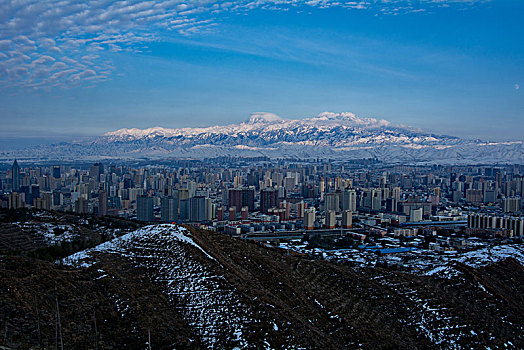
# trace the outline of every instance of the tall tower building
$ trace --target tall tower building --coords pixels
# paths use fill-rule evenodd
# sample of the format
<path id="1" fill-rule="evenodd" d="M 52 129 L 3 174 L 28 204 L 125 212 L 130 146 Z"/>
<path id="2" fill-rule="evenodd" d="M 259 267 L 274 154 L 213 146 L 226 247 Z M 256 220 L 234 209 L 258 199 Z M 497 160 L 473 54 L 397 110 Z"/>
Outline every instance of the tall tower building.
<path id="1" fill-rule="evenodd" d="M 12 166 L 12 191 L 15 192 L 19 192 L 20 190 L 20 168 L 18 164 L 16 158 Z"/>
<path id="2" fill-rule="evenodd" d="M 98 215 L 101 216 L 106 216 L 107 214 L 107 203 L 108 201 L 107 196 L 107 192 L 106 192 L 102 190 L 100 191 L 99 192 L 99 204 Z"/>

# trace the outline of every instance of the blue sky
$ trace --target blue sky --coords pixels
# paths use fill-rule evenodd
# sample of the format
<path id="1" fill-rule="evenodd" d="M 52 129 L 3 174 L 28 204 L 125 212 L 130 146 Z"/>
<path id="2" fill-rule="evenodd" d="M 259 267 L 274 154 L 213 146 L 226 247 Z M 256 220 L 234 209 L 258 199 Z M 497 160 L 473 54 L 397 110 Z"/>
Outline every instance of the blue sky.
<path id="1" fill-rule="evenodd" d="M 273 112 L 285 118 L 311 117 L 325 111 L 354 113 L 362 117 L 372 117 L 457 136 L 497 140 L 523 140 L 524 120 L 524 54 L 523 1 L 444 1 L 440 0 L 328 1 L 269 0 L 221 2 L 209 0 L 119 1 L 93 0 L 81 2 L 72 1 L 0 0 L 0 144 L 65 140 L 82 136 L 97 135 L 124 127 L 185 127 L 235 123 L 248 119 L 250 113 L 260 111 Z"/>

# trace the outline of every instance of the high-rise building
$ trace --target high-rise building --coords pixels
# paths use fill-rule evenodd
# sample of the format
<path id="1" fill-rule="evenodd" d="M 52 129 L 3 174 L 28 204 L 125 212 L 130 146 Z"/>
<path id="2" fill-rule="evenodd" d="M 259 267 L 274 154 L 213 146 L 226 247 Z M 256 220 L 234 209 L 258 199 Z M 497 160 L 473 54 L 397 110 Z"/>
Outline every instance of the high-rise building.
<path id="1" fill-rule="evenodd" d="M 254 204 L 255 192 L 254 187 L 250 188 L 247 188 L 237 188 L 229 189 L 229 207 L 236 207 L 237 212 L 241 211 L 241 207 L 247 206 L 249 211 L 254 211 Z"/>
<path id="2" fill-rule="evenodd" d="M 75 203 L 75 211 L 76 213 L 85 214 L 89 213 L 89 204 L 88 200 L 83 197 L 79 197 Z"/>
<path id="3" fill-rule="evenodd" d="M 178 199 L 174 197 L 170 196 L 166 197 L 161 198 L 161 220 L 165 222 L 172 222 L 178 220 Z"/>
<path id="4" fill-rule="evenodd" d="M 381 190 L 379 189 L 370 189 L 365 191 L 364 191 L 362 195 L 361 206 L 372 210 L 380 210 L 381 208 Z"/>
<path id="5" fill-rule="evenodd" d="M 276 208 L 278 204 L 278 190 L 270 188 L 266 189 L 261 190 L 260 195 L 260 206 L 261 212 L 267 214 L 270 208 Z"/>
<path id="6" fill-rule="evenodd" d="M 336 225 L 336 214 L 334 210 L 327 210 L 325 216 L 325 227 L 329 229 L 334 229 Z"/>
<path id="7" fill-rule="evenodd" d="M 180 220 L 189 220 L 189 215 L 190 210 L 189 205 L 189 198 L 187 199 L 180 199 L 179 202 L 179 216 Z"/>
<path id="8" fill-rule="evenodd" d="M 188 199 L 191 197 L 188 189 L 186 188 L 181 188 L 180 190 L 179 188 L 176 194 L 179 200 L 179 207 L 180 205 L 180 201 Z"/>
<path id="9" fill-rule="evenodd" d="M 327 211 L 338 211 L 339 209 L 339 196 L 335 193 L 329 193 L 325 195 L 324 204 L 324 209 Z"/>
<path id="10" fill-rule="evenodd" d="M 400 187 L 393 187 L 391 192 L 392 192 L 391 196 L 397 200 L 397 203 L 400 200 L 401 196 L 401 191 Z"/>
<path id="11" fill-rule="evenodd" d="M 302 218 L 304 217 L 304 213 L 306 208 L 304 201 L 301 201 L 296 204 L 296 213 L 297 211 L 296 217 L 298 218 Z"/>
<path id="12" fill-rule="evenodd" d="M 229 210 L 229 221 L 235 221 L 236 219 L 236 208 L 234 207 L 230 207 Z"/>
<path id="13" fill-rule="evenodd" d="M 153 197 L 146 196 L 142 195 L 137 197 L 137 220 L 141 221 L 145 221 L 148 222 L 153 221 L 154 217 L 153 206 Z"/>
<path id="14" fill-rule="evenodd" d="M 217 210 L 217 220 L 219 221 L 223 221 L 224 219 L 224 207 L 218 207 Z"/>
<path id="15" fill-rule="evenodd" d="M 63 205 L 63 194 L 58 190 L 54 190 L 52 193 L 52 201 L 51 205 L 54 206 L 59 206 Z"/>
<path id="16" fill-rule="evenodd" d="M 241 217 L 242 221 L 246 221 L 248 219 L 249 211 L 248 207 L 244 206 L 246 207 L 242 207 L 241 212 Z"/>
<path id="17" fill-rule="evenodd" d="M 468 216 L 468 228 L 477 229 L 486 229 L 488 230 L 493 229 L 497 230 L 498 229 L 511 230 L 515 236 L 522 236 L 524 233 L 524 218 L 514 217 L 503 217 L 484 214 L 476 213 L 469 213 Z"/>
<path id="18" fill-rule="evenodd" d="M 481 203 L 483 199 L 482 196 L 483 193 L 482 190 L 478 189 L 467 189 L 466 192 L 466 201 L 470 203 Z"/>
<path id="19" fill-rule="evenodd" d="M 32 184 L 30 187 L 30 192 L 33 199 L 40 198 L 40 186 L 37 184 Z"/>
<path id="20" fill-rule="evenodd" d="M 417 208 L 419 209 L 412 208 L 410 211 L 410 221 L 413 222 L 418 222 L 422 221 L 423 215 L 423 208 Z"/>
<path id="21" fill-rule="evenodd" d="M 315 225 L 315 208 L 313 207 L 305 210 L 304 221 L 304 226 L 307 230 L 311 230 L 314 229 Z"/>
<path id="22" fill-rule="evenodd" d="M 95 181 L 99 181 L 100 179 L 100 175 L 104 173 L 104 169 L 102 164 L 100 163 L 96 163 L 90 167 L 90 169 L 89 173 L 90 177 L 94 179 Z"/>
<path id="23" fill-rule="evenodd" d="M 342 212 L 342 227 L 345 228 L 352 228 L 352 212 L 348 210 L 346 210 Z"/>
<path id="24" fill-rule="evenodd" d="M 16 209 L 23 208 L 25 205 L 24 198 L 23 200 L 24 194 L 20 194 L 16 192 L 13 192 L 8 195 L 8 208 L 12 209 Z"/>
<path id="25" fill-rule="evenodd" d="M 13 164 L 12 167 L 12 190 L 13 192 L 17 192 L 20 191 L 20 168 L 16 159 L 15 159 Z"/>
<path id="26" fill-rule="evenodd" d="M 492 203 L 496 201 L 497 199 L 497 191 L 494 189 L 486 189 L 485 188 L 483 198 L 484 196 L 484 203 Z"/>
<path id="27" fill-rule="evenodd" d="M 20 193 L 24 193 L 25 197 L 25 203 L 31 206 L 34 206 L 34 199 L 36 199 L 40 197 L 40 188 L 38 184 L 33 184 L 29 186 L 27 185 L 20 186 Z"/>
<path id="28" fill-rule="evenodd" d="M 345 190 L 342 194 L 342 210 L 344 211 L 348 210 L 352 212 L 356 212 L 357 202 L 357 195 L 355 190 Z"/>
<path id="29" fill-rule="evenodd" d="M 50 194 L 43 193 L 43 197 L 41 198 L 35 198 L 33 201 L 33 206 L 37 209 L 41 209 L 48 210 L 51 208 L 50 201 L 51 197 Z"/>
<path id="30" fill-rule="evenodd" d="M 56 179 L 60 179 L 61 177 L 61 170 L 60 166 L 53 166 L 52 169 L 52 177 Z"/>
<path id="31" fill-rule="evenodd" d="M 291 219 L 290 218 L 290 203 L 284 200 L 285 201 L 280 202 L 279 207 L 279 208 L 283 210 L 283 218 L 280 220 L 282 221 Z"/>
<path id="32" fill-rule="evenodd" d="M 197 196 L 189 199 L 189 220 L 192 222 L 200 222 L 208 220 L 209 216 L 209 209 L 208 202 L 210 202 L 210 199 L 202 196 Z"/>
<path id="33" fill-rule="evenodd" d="M 510 197 L 508 198 L 504 198 L 503 205 L 503 209 L 505 213 L 511 213 L 516 214 L 520 211 L 521 203 L 521 199 L 518 197 Z"/>
<path id="34" fill-rule="evenodd" d="M 296 178 L 292 177 L 287 177 L 285 178 L 284 179 L 284 187 L 286 191 L 290 191 L 293 190 L 296 185 Z"/>
<path id="35" fill-rule="evenodd" d="M 453 202 L 461 202 L 459 201 L 463 198 L 463 194 L 462 191 L 458 190 L 453 190 L 452 195 Z"/>
<path id="36" fill-rule="evenodd" d="M 233 183 L 235 187 L 238 187 L 242 185 L 243 181 L 243 177 L 239 175 L 238 175 L 234 177 L 234 179 Z"/>
<path id="37" fill-rule="evenodd" d="M 259 185 L 259 182 L 260 178 L 258 173 L 249 173 L 247 176 L 247 182 L 248 186 L 254 186 L 256 189 Z"/>
<path id="38" fill-rule="evenodd" d="M 395 212 L 399 209 L 397 207 L 398 203 L 396 198 L 388 198 L 386 201 L 386 210 L 391 212 Z"/>
<path id="39" fill-rule="evenodd" d="M 124 183 L 123 181 L 124 189 L 128 189 L 133 188 L 134 184 L 132 179 L 130 178 L 124 178 Z"/>
<path id="40" fill-rule="evenodd" d="M 189 180 L 191 181 L 184 181 L 182 184 L 182 188 L 180 189 L 184 189 L 187 190 L 187 198 L 190 198 L 195 196 L 197 185 L 195 181 Z"/>
<path id="41" fill-rule="evenodd" d="M 99 195 L 98 200 L 99 198 L 98 215 L 101 216 L 106 216 L 107 214 L 107 205 L 108 201 L 107 196 L 107 192 L 106 192 L 102 190 L 100 192 L 99 190 Z"/>

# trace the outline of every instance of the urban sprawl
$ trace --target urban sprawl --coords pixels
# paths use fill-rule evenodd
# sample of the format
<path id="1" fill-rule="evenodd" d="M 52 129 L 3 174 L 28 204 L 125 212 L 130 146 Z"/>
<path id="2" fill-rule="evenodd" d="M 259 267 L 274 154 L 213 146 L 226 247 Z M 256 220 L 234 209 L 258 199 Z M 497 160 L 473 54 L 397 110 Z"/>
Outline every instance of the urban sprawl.
<path id="1" fill-rule="evenodd" d="M 223 158 L 206 161 L 178 160 L 151 165 L 110 164 L 100 163 L 85 165 L 31 165 L 16 161 L 0 173 L 0 207 L 12 209 L 27 208 L 62 211 L 103 216 L 110 215 L 151 223 L 172 222 L 188 224 L 249 240 L 254 240 L 302 254 L 317 255 L 327 259 L 340 259 L 357 264 L 393 264 L 407 268 L 420 268 L 421 262 L 442 261 L 481 249 L 489 249 L 523 241 L 524 221 L 521 198 L 524 193 L 524 165 L 486 166 L 385 166 L 372 159 L 344 163 L 319 160 L 311 162 L 284 160 Z"/>

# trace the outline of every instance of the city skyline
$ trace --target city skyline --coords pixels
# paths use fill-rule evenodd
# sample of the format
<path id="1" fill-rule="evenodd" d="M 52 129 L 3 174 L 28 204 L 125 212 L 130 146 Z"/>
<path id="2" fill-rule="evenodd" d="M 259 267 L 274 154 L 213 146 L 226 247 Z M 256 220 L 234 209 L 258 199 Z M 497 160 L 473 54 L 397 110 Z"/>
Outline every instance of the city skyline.
<path id="1" fill-rule="evenodd" d="M 312 117 L 322 112 L 353 112 L 360 117 L 370 117 L 460 137 L 493 140 L 522 140 L 524 99 L 519 87 L 522 83 L 524 48 L 519 21 L 524 5 L 510 1 L 421 1 L 416 4 L 406 1 L 363 2 L 299 1 L 271 1 L 220 3 L 211 1 L 189 2 L 170 1 L 113 3 L 105 1 L 90 1 L 80 5 L 66 1 L 60 9 L 52 11 L 52 1 L 29 2 L 4 1 L 1 6 L 4 24 L 0 25 L 0 76 L 2 128 L 0 135 L 3 145 L 67 141 L 85 136 L 95 136 L 122 128 L 146 128 L 158 126 L 173 128 L 232 124 L 245 120 L 251 112 L 266 111 L 291 119 Z"/>

